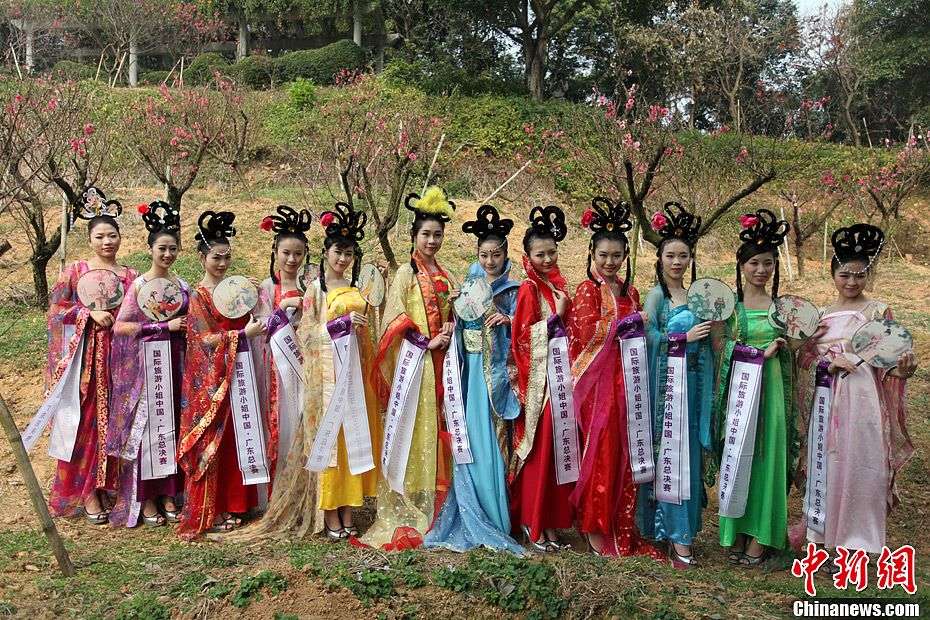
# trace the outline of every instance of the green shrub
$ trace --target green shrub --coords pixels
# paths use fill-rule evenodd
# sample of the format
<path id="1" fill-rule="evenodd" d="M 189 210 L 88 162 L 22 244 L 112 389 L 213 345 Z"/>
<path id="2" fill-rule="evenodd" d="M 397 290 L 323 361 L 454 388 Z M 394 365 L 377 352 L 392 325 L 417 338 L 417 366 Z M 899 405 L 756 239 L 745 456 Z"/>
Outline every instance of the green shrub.
<path id="1" fill-rule="evenodd" d="M 435 95 L 455 93 L 468 96 L 485 94 L 508 95 L 524 95 L 526 91 L 522 79 L 516 76 L 501 76 L 488 71 L 476 74 L 447 62 L 427 62 L 420 60 L 411 62 L 400 58 L 390 60 L 382 73 L 383 78 L 390 84 L 415 87 L 428 94 Z"/>
<path id="2" fill-rule="evenodd" d="M 144 73 L 139 76 L 139 84 L 149 86 L 159 86 L 165 82 L 171 72 L 167 70 L 152 70 Z"/>
<path id="3" fill-rule="evenodd" d="M 271 88 L 276 81 L 277 73 L 277 67 L 275 60 L 265 55 L 252 55 L 242 59 L 228 69 L 230 76 L 237 80 L 242 86 L 257 90 Z"/>
<path id="4" fill-rule="evenodd" d="M 214 72 L 218 71 L 225 74 L 230 66 L 229 60 L 220 54 L 213 52 L 206 52 L 198 55 L 185 70 L 185 83 L 192 85 L 197 85 L 209 83 L 213 79 Z"/>
<path id="5" fill-rule="evenodd" d="M 317 84 L 328 85 L 334 83 L 336 75 L 342 70 L 357 70 L 362 68 L 364 61 L 364 51 L 353 42 L 348 40 L 341 40 L 318 49 L 302 50 L 287 53 L 277 58 L 276 63 L 281 81 L 292 81 L 298 78 L 306 78 Z"/>
<path id="6" fill-rule="evenodd" d="M 51 72 L 53 75 L 60 76 L 65 79 L 74 80 L 93 80 L 97 73 L 97 66 L 86 64 L 68 60 L 61 60 L 52 67 Z"/>
<path id="7" fill-rule="evenodd" d="M 287 86 L 290 104 L 293 108 L 299 111 L 306 111 L 312 109 L 316 103 L 317 99 L 316 87 L 312 81 L 303 78 L 299 78 Z"/>

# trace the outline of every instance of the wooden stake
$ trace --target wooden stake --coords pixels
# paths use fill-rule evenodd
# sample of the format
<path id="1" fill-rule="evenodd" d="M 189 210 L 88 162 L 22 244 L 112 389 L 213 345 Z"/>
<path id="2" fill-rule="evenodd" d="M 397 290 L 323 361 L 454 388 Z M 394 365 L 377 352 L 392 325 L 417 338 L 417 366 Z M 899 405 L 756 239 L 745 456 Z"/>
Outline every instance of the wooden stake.
<path id="1" fill-rule="evenodd" d="M 445 133 L 443 133 L 440 138 L 436 149 L 434 155 L 428 168 L 427 174 L 424 180 L 423 186 L 421 191 L 421 195 L 424 194 L 428 185 L 432 170 L 437 160 L 439 154 L 444 142 L 445 137 Z"/>
<path id="2" fill-rule="evenodd" d="M 865 117 L 862 117 L 862 122 L 865 129 L 867 140 L 869 144 L 869 148 L 873 148 L 873 146 L 870 135 L 867 123 Z"/>
<path id="3" fill-rule="evenodd" d="M 0 396 L 0 422 L 6 434 L 19 469 L 25 483 L 36 513 L 41 523 L 43 532 L 48 540 L 62 574 L 68 577 L 75 575 L 75 570 L 55 524 L 49 512 L 45 498 L 22 441 L 20 433 L 2 396 Z"/>
<path id="4" fill-rule="evenodd" d="M 492 199 L 518 176 L 531 164 L 533 160 L 528 160 L 525 164 L 510 177 L 500 186 L 495 190 L 488 196 L 481 201 L 482 204 L 485 204 Z"/>
<path id="5" fill-rule="evenodd" d="M 784 245 L 784 252 L 785 250 L 787 268 L 788 268 L 789 281 L 793 282 L 793 267 L 791 261 L 791 257 L 789 248 L 789 244 L 786 242 Z M 780 208 L 781 213 L 781 217 L 783 221 L 787 221 L 785 217 L 784 207 L 782 205 Z M 801 259 L 799 256 L 799 262 Z"/>
<path id="6" fill-rule="evenodd" d="M 824 223 L 823 246 L 823 255 L 821 267 L 821 272 L 823 276 L 826 272 L 827 250 L 828 230 L 829 224 L 829 219 L 826 219 Z"/>
<path id="7" fill-rule="evenodd" d="M 68 220 L 70 215 L 69 210 L 69 204 L 66 196 L 63 193 L 62 198 L 62 217 L 60 237 L 60 245 L 59 274 L 63 272 L 66 263 L 67 249 Z"/>

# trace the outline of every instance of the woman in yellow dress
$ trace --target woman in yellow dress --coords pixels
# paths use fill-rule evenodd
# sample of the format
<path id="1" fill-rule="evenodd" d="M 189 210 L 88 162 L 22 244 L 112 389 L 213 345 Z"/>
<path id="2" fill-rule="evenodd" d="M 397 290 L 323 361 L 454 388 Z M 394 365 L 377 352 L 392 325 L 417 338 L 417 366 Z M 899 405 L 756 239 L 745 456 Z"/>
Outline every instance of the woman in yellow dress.
<path id="1" fill-rule="evenodd" d="M 347 394 L 339 388 L 340 364 L 334 351 L 349 333 L 354 333 L 358 354 L 358 367 L 352 378 L 359 384 L 372 372 L 377 330 L 374 309 L 363 299 L 356 285 L 361 257 L 359 241 L 363 239 L 366 215 L 338 202 L 333 211 L 323 212 L 320 220 L 326 231 L 319 278 L 308 284 L 303 300 L 302 316 L 297 333 L 305 386 L 303 414 L 284 464 L 280 463 L 268 508 L 262 521 L 226 540 L 247 540 L 264 537 L 294 539 L 325 530 L 329 539 L 342 540 L 358 534 L 353 524 L 352 508 L 362 506 L 365 498 L 375 494 L 379 472 L 380 425 L 379 406 L 373 386 L 364 385 L 364 405 L 352 411 L 351 404 L 360 402 L 357 394 Z M 334 396 L 346 406 L 329 407 Z M 337 410 L 345 415 L 335 421 L 330 413 Z M 344 437 L 347 433 L 353 440 L 348 451 Z M 368 467 L 352 466 L 359 462 L 368 462 Z M 367 471 L 353 475 L 351 469 Z"/>
<path id="2" fill-rule="evenodd" d="M 384 325 L 371 377 L 385 411 L 382 469 L 384 476 L 378 488 L 378 516 L 362 540 L 369 545 L 394 550 L 419 546 L 443 503 L 451 481 L 451 453 L 448 436 L 441 421 L 443 397 L 442 366 L 452 336 L 451 309 L 452 287 L 450 277 L 437 261 L 437 255 L 442 245 L 445 223 L 451 219 L 455 208 L 439 187 L 430 187 L 422 197 L 412 193 L 404 203 L 415 215 L 411 230 L 413 246 L 410 262 L 400 266 L 393 279 L 382 320 Z"/>
<path id="3" fill-rule="evenodd" d="M 328 538 L 336 540 L 359 535 L 354 525 L 352 507 L 362 507 L 365 498 L 375 496 L 377 487 L 381 426 L 378 402 L 371 383 L 362 379 L 371 373 L 378 331 L 374 310 L 362 296 L 357 285 L 362 253 L 358 243 L 364 238 L 365 213 L 355 211 L 346 203 L 337 203 L 334 210 L 323 213 L 320 220 L 326 231 L 324 254 L 320 268 L 320 278 L 309 286 L 305 298 L 305 318 L 300 333 L 314 366 L 319 366 L 311 383 L 308 366 L 308 385 L 305 414 L 322 418 L 335 394 L 338 375 L 330 342 L 338 335 L 340 326 L 354 329 L 358 349 L 360 371 L 356 378 L 364 387 L 365 417 L 350 418 L 352 404 L 346 395 L 346 414 L 342 427 L 350 437 L 357 438 L 352 447 L 353 457 L 362 465 L 351 467 L 345 432 L 336 432 L 335 458 L 327 451 L 330 461 L 320 474 L 319 509 L 323 511 L 323 524 Z M 351 469 L 367 469 L 363 473 L 353 474 Z M 321 384 L 322 390 L 314 389 Z"/>

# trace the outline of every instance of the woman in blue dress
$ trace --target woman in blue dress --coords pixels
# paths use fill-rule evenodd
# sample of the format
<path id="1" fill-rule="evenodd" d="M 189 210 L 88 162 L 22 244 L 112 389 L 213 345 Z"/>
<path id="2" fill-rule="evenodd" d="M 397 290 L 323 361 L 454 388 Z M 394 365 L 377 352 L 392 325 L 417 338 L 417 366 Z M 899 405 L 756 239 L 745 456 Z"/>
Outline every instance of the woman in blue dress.
<path id="1" fill-rule="evenodd" d="M 654 213 L 651 226 L 662 238 L 657 250 L 656 275 L 658 284 L 647 295 L 644 307 L 648 320 L 646 331 L 650 378 L 650 394 L 653 401 L 653 440 L 657 479 L 662 473 L 663 458 L 668 455 L 660 453 L 666 409 L 665 390 L 668 374 L 669 342 L 685 340 L 688 436 L 689 499 L 681 499 L 680 504 L 657 500 L 654 484 L 650 482 L 639 487 L 637 523 L 642 535 L 660 541 L 668 541 L 670 559 L 677 568 L 688 568 L 696 565 L 691 548 L 694 539 L 701 527 L 701 512 L 706 503 L 706 495 L 702 482 L 702 450 L 711 450 L 711 420 L 714 390 L 713 355 L 709 340 L 712 322 L 700 322 L 688 308 L 684 277 L 689 263 L 695 279 L 695 249 L 702 221 L 676 203 L 667 203 L 664 213 Z"/>
<path id="2" fill-rule="evenodd" d="M 507 373 L 507 358 L 510 347 L 510 324 L 515 308 L 518 283 L 509 279 L 511 265 L 507 255 L 507 236 L 513 225 L 513 220 L 501 219 L 495 207 L 484 205 L 478 209 L 476 220 L 464 223 L 462 230 L 478 238 L 478 261 L 472 264 L 467 279 L 485 278 L 493 293 L 493 304 L 489 311 L 476 320 L 467 321 L 457 318 L 454 344 L 458 347 L 467 434 L 472 462 L 455 465 L 452 485 L 439 515 L 424 540 L 424 546 L 444 548 L 461 552 L 480 546 L 522 554 L 522 547 L 510 537 L 511 526 L 508 504 L 504 445 L 508 447 L 506 422 L 518 416 L 520 407 Z"/>

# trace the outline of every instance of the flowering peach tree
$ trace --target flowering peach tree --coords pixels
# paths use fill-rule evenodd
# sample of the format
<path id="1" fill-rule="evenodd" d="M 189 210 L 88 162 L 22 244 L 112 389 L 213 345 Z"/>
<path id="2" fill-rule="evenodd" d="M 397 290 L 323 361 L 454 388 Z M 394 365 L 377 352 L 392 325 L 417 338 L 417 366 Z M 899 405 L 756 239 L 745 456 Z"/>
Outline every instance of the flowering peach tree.
<path id="1" fill-rule="evenodd" d="M 681 120 L 675 112 L 658 103 L 642 101 L 635 85 L 625 89 L 622 97 L 612 98 L 595 92 L 590 108 L 568 120 L 564 148 L 570 165 L 561 167 L 561 174 L 579 175 L 599 193 L 628 201 L 645 238 L 655 245 L 661 240 L 649 224 L 651 212 L 660 210 L 664 200 L 676 200 L 703 215 L 702 234 L 711 229 L 730 209 L 774 179 L 785 167 L 786 156 L 776 154 L 778 150 L 770 141 L 731 131 L 725 126 L 708 135 L 684 130 Z"/>
<path id="2" fill-rule="evenodd" d="M 183 195 L 193 186 L 203 166 L 211 163 L 227 167 L 234 172 L 245 159 L 250 120 L 244 111 L 241 93 L 233 82 L 217 76 L 213 84 L 199 88 L 181 89 L 169 89 L 163 85 L 155 96 L 151 96 L 135 106 L 126 121 L 129 142 L 150 174 L 166 187 L 166 201 L 180 210 Z"/>
<path id="3" fill-rule="evenodd" d="M 385 258 L 393 269 L 397 262 L 388 235 L 397 226 L 406 194 L 422 189 L 412 185 L 417 172 L 424 175 L 444 127 L 444 119 L 426 112 L 420 95 L 405 91 L 386 92 L 375 76 L 345 73 L 337 76 L 337 91 L 319 110 L 316 120 L 300 138 L 306 153 L 310 156 L 308 170 L 311 184 L 327 187 L 334 197 L 368 213 Z M 331 184 L 333 178 L 338 182 L 335 191 Z"/>

